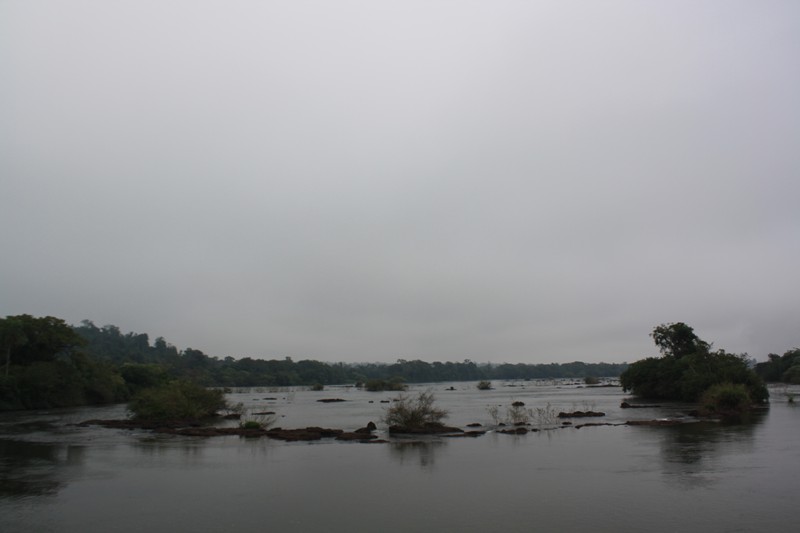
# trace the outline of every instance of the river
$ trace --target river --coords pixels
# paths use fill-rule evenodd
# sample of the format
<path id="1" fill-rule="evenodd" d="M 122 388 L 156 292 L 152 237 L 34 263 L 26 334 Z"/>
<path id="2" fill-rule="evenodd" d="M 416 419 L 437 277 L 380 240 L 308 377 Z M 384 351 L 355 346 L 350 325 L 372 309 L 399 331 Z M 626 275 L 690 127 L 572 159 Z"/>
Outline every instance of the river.
<path id="1" fill-rule="evenodd" d="M 800 408 L 788 401 L 785 388 L 771 388 L 771 407 L 742 424 L 697 422 L 668 427 L 617 425 L 575 428 L 587 419 L 574 420 L 571 428 L 532 416 L 532 432 L 521 436 L 496 433 L 489 408 L 519 401 L 540 412 L 590 410 L 605 412 L 606 423 L 679 417 L 687 406 L 672 405 L 642 409 L 621 409 L 626 396 L 618 387 L 585 387 L 569 381 L 496 382 L 491 391 L 478 391 L 474 382 L 415 385 L 410 392 L 433 390 L 439 406 L 450 410 L 449 425 L 481 424 L 490 431 L 478 438 L 390 439 L 379 419 L 393 393 L 371 393 L 348 387 L 327 387 L 323 392 L 298 389 L 251 389 L 232 392 L 228 397 L 254 411 L 275 411 L 279 427 L 296 428 L 312 425 L 353 430 L 373 420 L 388 443 L 368 444 L 328 440 L 292 443 L 263 438 L 174 436 L 73 424 L 89 419 L 125 417 L 124 405 L 0 414 L 0 532 L 73 532 L 364 531 L 481 531 L 720 532 L 785 531 L 796 521 L 797 495 L 800 491 Z M 323 398 L 340 398 L 344 402 L 322 403 Z"/>

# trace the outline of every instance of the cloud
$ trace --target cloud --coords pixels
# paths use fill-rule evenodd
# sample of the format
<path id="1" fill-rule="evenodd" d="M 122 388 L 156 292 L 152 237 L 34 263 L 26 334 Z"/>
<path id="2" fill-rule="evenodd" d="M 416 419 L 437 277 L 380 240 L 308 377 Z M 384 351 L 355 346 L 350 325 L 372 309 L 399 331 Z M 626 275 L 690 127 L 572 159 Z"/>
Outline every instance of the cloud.
<path id="1" fill-rule="evenodd" d="M 7 2 L 0 8 L 0 66 L 11 81 L 0 87 L 0 180 L 1 313 L 53 314 L 75 323 L 86 317 L 222 356 L 297 357 L 349 361 L 409 359 L 529 362 L 631 360 L 656 352 L 647 334 L 660 322 L 685 321 L 718 346 L 760 357 L 797 346 L 798 282 L 791 267 L 798 262 L 800 219 L 795 208 L 800 132 L 797 7 L 783 3 L 690 3 L 650 4 L 409 2 L 391 6 L 360 2 L 251 3 L 159 2 L 124 5 L 87 1 L 68 4 Z"/>

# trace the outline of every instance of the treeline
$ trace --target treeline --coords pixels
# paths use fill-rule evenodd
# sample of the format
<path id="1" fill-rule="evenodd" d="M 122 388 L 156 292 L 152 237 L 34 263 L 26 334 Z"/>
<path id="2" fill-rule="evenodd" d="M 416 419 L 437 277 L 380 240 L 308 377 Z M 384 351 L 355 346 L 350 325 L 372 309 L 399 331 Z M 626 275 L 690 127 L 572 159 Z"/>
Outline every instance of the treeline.
<path id="1" fill-rule="evenodd" d="M 160 336 L 152 342 L 146 333 L 123 332 L 115 325 L 97 326 L 88 319 L 73 327 L 60 318 L 17 315 L 0 319 L 0 351 L 3 367 L 0 377 L 0 410 L 42 408 L 127 401 L 140 390 L 177 380 L 189 381 L 206 386 L 231 387 L 262 386 L 303 386 L 365 383 L 371 380 L 398 380 L 410 383 L 451 381 L 604 377 L 617 377 L 627 368 L 626 364 L 572 362 L 561 364 L 478 364 L 472 361 L 430 363 L 419 360 L 399 360 L 391 364 L 369 363 L 360 364 L 328 363 L 310 360 L 294 361 L 290 358 L 266 360 L 250 358 L 214 357 L 192 348 L 180 350 Z"/>
<path id="2" fill-rule="evenodd" d="M 771 382 L 780 382 L 796 384 L 800 384 L 800 348 L 795 348 L 786 352 L 781 356 L 774 354 L 768 354 L 768 361 L 756 364 L 755 369 L 756 373 L 766 381 Z"/>
<path id="3" fill-rule="evenodd" d="M 180 351 L 159 336 L 151 347 L 147 334 L 130 333 L 124 334 L 115 326 L 96 327 L 92 322 L 85 320 L 74 330 L 89 342 L 85 349 L 92 357 L 120 364 L 145 363 L 165 365 L 171 375 L 178 378 L 186 378 L 208 386 L 240 387 L 245 386 L 285 386 L 322 384 L 326 385 L 365 382 L 371 379 L 386 379 L 399 378 L 409 383 L 480 380 L 609 377 L 617 377 L 627 368 L 627 364 L 591 363 L 580 362 L 543 364 L 478 364 L 469 360 L 461 362 L 432 362 L 400 359 L 391 364 L 369 363 L 358 364 L 328 363 L 311 360 L 294 361 L 290 358 L 266 360 L 247 357 L 236 359 L 229 357 L 222 358 L 206 355 L 202 351 L 190 348 Z"/>
<path id="4" fill-rule="evenodd" d="M 0 350 L 3 360 L 3 369 L 0 375 L 0 410 L 46 408 L 90 404 L 112 403 L 126 400 L 132 391 L 122 376 L 117 365 L 90 357 L 82 348 L 86 346 L 86 340 L 61 319 L 47 316 L 39 318 L 28 315 L 17 315 L 0 319 Z"/>

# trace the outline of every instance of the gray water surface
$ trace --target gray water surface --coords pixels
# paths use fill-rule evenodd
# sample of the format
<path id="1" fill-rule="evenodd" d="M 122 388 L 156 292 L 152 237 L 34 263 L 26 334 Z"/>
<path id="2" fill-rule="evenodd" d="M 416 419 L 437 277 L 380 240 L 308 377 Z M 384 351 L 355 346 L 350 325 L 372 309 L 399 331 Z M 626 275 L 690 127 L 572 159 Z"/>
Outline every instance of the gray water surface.
<path id="1" fill-rule="evenodd" d="M 641 532 L 782 531 L 794 528 L 800 483 L 800 408 L 788 403 L 780 389 L 773 389 L 771 409 L 742 424 L 690 423 L 674 427 L 611 426 L 546 429 L 515 437 L 491 431 L 479 438 L 426 438 L 367 444 L 332 441 L 301 443 L 233 437 L 196 438 L 70 425 L 87 419 L 125 417 L 124 406 L 0 414 L 0 532 L 170 531 L 588 531 Z M 417 385 L 414 390 L 433 390 L 439 404 L 452 412 L 448 422 L 459 427 L 475 422 L 494 427 L 486 407 L 522 401 L 530 408 L 548 406 L 557 410 L 589 409 L 606 412 L 605 423 L 680 416 L 684 406 L 624 410 L 619 407 L 625 396 L 619 388 L 587 388 L 560 382 L 495 382 L 495 391 L 478 391 L 473 383 Z M 231 394 L 230 399 L 258 410 L 275 410 L 281 427 L 292 428 L 312 425 L 352 430 L 379 419 L 393 393 L 371 393 L 343 387 L 321 391 L 252 389 Z M 323 404 L 316 399 L 340 397 L 346 402 Z M 380 436 L 389 437 L 380 423 Z"/>

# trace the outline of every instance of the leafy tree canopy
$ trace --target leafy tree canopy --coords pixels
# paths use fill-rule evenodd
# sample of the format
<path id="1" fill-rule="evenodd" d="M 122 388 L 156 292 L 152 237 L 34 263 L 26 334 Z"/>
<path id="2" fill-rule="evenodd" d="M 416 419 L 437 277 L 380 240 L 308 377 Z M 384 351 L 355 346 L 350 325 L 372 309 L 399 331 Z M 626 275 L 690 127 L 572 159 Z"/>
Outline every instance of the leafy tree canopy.
<path id="1" fill-rule="evenodd" d="M 797 384 L 800 383 L 800 348 L 795 348 L 786 352 L 781 356 L 774 354 L 768 354 L 768 361 L 757 364 L 755 370 L 763 379 L 769 382 L 781 382 Z"/>
<path id="2" fill-rule="evenodd" d="M 85 345 L 86 341 L 61 319 L 51 316 L 39 317 L 23 314 L 24 315 L 8 316 L 0 320 L 0 347 L 5 357 L 5 374 L 8 375 L 10 364 L 28 365 L 36 362 L 53 361 L 59 354 L 67 353 L 76 347 Z"/>
<path id="3" fill-rule="evenodd" d="M 693 328 L 682 322 L 677 323 L 663 324 L 656 327 L 650 335 L 663 355 L 678 358 L 688 355 L 701 352 L 708 352 L 712 346 L 698 337 L 694 332 Z"/>

